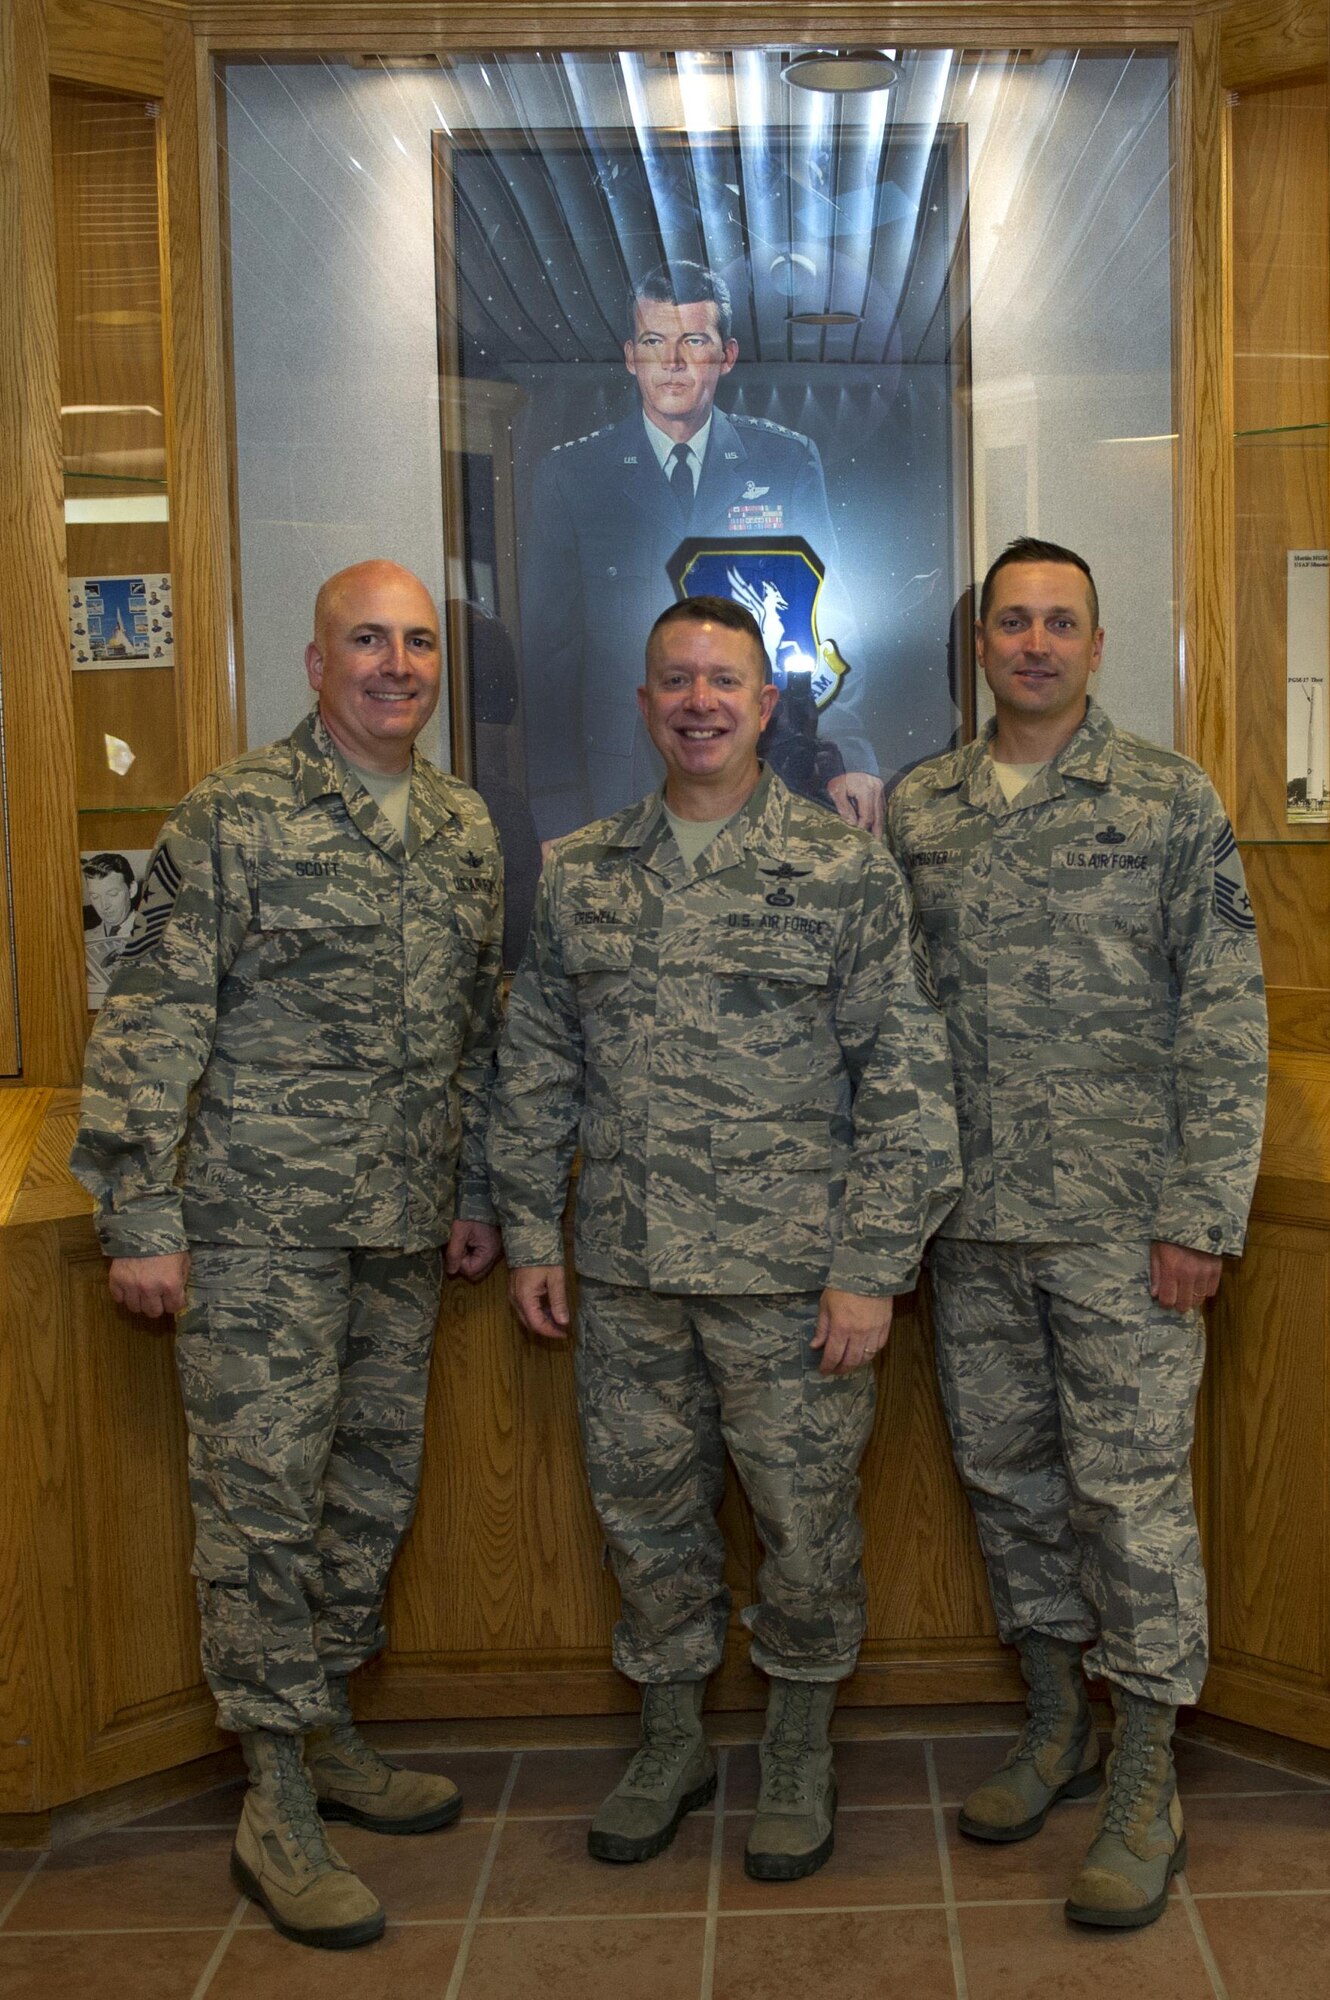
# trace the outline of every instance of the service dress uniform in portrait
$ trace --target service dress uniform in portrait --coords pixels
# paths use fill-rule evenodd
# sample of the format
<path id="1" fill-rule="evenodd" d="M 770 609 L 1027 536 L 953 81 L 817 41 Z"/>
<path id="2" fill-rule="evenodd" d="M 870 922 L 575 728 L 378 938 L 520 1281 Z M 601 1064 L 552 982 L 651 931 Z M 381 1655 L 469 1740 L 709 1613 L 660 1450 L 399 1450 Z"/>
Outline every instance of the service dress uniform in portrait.
<path id="1" fill-rule="evenodd" d="M 1205 1336 L 1197 1305 L 1218 1284 L 1220 1257 L 1241 1252 L 1262 1137 L 1266 1028 L 1257 937 L 1233 835 L 1210 780 L 1188 759 L 1119 730 L 1084 691 L 1102 640 L 1081 567 L 1052 544 L 1021 542 L 990 576 L 985 665 L 999 713 L 977 742 L 916 768 L 889 801 L 889 840 L 912 886 L 950 1033 L 966 1186 L 930 1253 L 939 1371 L 957 1462 L 974 1507 L 1002 1638 L 1017 1645 L 1031 1694 L 1031 1724 L 1007 1767 L 967 1800 L 960 1826 L 974 1838 L 1005 1842 L 1036 1832 L 1052 1802 L 1096 1790 L 1099 1761 L 1079 1661 L 1110 1685 L 1119 1723 L 1098 1837 L 1067 1908 L 1079 1920 L 1128 1927 L 1156 1917 L 1185 1850 L 1168 1746 L 1177 1705 L 1197 1701 L 1206 1669 L 1205 1586 L 1188 1470 Z M 998 759 L 999 731 L 1015 723 L 1044 728 L 1036 711 L 1065 672 L 1081 692 L 1066 714 L 1063 745 L 1037 767 Z"/>
<path id="2" fill-rule="evenodd" d="M 141 1302 L 178 1313 L 176 1351 L 187 1419 L 203 1661 L 222 1727 L 240 1732 L 254 1781 L 236 1846 L 236 1875 L 287 1934 L 317 1945 L 364 1942 L 384 1927 L 378 1904 L 327 1846 L 313 1810 L 402 1833 L 448 1823 L 462 1803 L 449 1780 L 391 1768 L 353 1731 L 346 1678 L 385 1645 L 382 1593 L 417 1496 L 428 1369 L 444 1265 L 476 1275 L 498 1256 L 483 1150 L 497 1031 L 502 918 L 498 848 L 481 800 L 410 749 L 438 690 L 438 621 L 424 587 L 391 564 L 365 564 L 332 579 L 319 598 L 320 704 L 287 739 L 247 753 L 204 780 L 166 820 L 144 883 L 134 931 L 90 1044 L 74 1170 L 96 1196 L 98 1236 L 116 1274 L 182 1268 L 181 1288 Z M 402 775 L 383 779 L 371 764 L 387 731 Z M 390 656 L 403 633 L 409 657 Z"/>
<path id="3" fill-rule="evenodd" d="M 723 755 L 735 729 L 749 728 L 737 810 L 696 829 L 670 811 L 677 773 L 671 766 L 665 791 L 556 843 L 541 882 L 530 943 L 510 999 L 490 1141 L 491 1174 L 516 1292 L 527 1266 L 562 1274 L 562 1218 L 574 1148 L 580 1147 L 574 1254 L 580 1297 L 575 1368 L 590 1486 L 623 1602 L 612 1648 L 616 1667 L 644 1686 L 643 1750 L 592 1826 L 591 1852 L 606 1860 L 640 1860 L 658 1851 L 716 1782 L 699 1721 L 704 1684 L 721 1660 L 730 1608 L 717 1510 L 727 1446 L 752 1505 L 765 1552 L 757 1602 L 745 1610 L 754 1663 L 772 1678 L 761 1803 L 748 1850 L 749 1872 L 784 1879 L 808 1873 L 830 1854 L 834 1787 L 826 1729 L 837 1686 L 853 1670 L 865 1622 L 857 1469 L 873 1423 L 874 1381 L 870 1367 L 825 1368 L 827 1301 L 887 1312 L 865 1358 L 885 1339 L 891 1296 L 913 1287 L 924 1243 L 959 1185 L 945 1038 L 896 864 L 870 837 L 790 792 L 754 756 L 765 656 L 752 618 L 717 599 L 681 603 L 652 635 L 646 695 L 658 708 L 677 687 L 683 760 Z M 687 682 L 716 671 L 718 693 Z"/>
<path id="4" fill-rule="evenodd" d="M 858 716 L 860 689 L 849 603 L 836 574 L 837 550 L 819 450 L 809 437 L 769 420 L 724 413 L 714 402 L 718 380 L 733 368 L 739 346 L 730 336 L 730 301 L 722 280 L 700 266 L 680 262 L 649 275 L 632 301 L 636 338 L 625 343 L 625 360 L 642 400 L 632 416 L 553 448 L 537 469 L 522 536 L 521 604 L 529 789 L 539 835 L 547 840 L 632 803 L 660 782 L 661 766 L 639 717 L 634 697 L 648 631 L 675 595 L 668 566 L 683 540 L 803 536 L 825 567 L 819 627 L 852 663 L 817 725 L 833 763 L 828 799 L 846 818 L 880 832 L 882 791 L 876 758 Z"/>

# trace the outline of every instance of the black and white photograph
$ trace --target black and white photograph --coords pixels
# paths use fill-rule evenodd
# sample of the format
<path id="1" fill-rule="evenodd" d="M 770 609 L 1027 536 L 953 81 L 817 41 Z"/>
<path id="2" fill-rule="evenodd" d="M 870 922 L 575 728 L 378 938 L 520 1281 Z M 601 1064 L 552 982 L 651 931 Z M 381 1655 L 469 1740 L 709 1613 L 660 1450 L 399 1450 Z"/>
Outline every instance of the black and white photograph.
<path id="1" fill-rule="evenodd" d="M 80 856 L 88 1009 L 96 1012 L 104 1002 L 117 962 L 129 940 L 140 885 L 151 857 L 151 849 L 83 851 Z"/>

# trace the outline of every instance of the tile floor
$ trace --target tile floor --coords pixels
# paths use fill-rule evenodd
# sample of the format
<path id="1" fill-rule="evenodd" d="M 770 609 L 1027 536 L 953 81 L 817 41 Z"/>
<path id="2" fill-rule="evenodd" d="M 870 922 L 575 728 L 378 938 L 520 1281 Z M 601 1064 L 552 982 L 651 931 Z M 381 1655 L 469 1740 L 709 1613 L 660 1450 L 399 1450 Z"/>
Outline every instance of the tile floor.
<path id="1" fill-rule="evenodd" d="M 1066 1925 L 1061 1899 L 1087 1838 L 1093 1803 L 1061 1807 L 1037 1840 L 1011 1848 L 981 1849 L 956 1835 L 955 1805 L 1010 1741 L 1006 1735 L 895 1735 L 887 1711 L 848 1711 L 837 1722 L 841 1803 L 834 1859 L 806 1883 L 762 1886 L 744 1878 L 741 1852 L 757 1781 L 752 1742 L 724 1746 L 716 1811 L 692 1816 L 667 1854 L 640 1868 L 612 1869 L 587 1858 L 586 1819 L 626 1760 L 622 1747 L 433 1750 L 427 1724 L 374 1732 L 405 1761 L 450 1771 L 468 1798 L 463 1822 L 442 1834 L 406 1841 L 339 1827 L 336 1841 L 388 1906 L 390 1929 L 378 1945 L 336 1957 L 287 1945 L 228 1883 L 227 1860 L 240 1792 L 232 1782 L 42 1856 L 0 1851 L 0 1995 L 24 2000 L 480 2000 L 861 2000 L 883 1994 L 907 2000 L 1310 2000 L 1330 1992 L 1330 1784 L 1189 1739 L 1178 1746 L 1191 1858 L 1162 1921 L 1142 1934 L 1087 1933 Z M 747 1719 L 725 1718 L 733 1736 Z"/>

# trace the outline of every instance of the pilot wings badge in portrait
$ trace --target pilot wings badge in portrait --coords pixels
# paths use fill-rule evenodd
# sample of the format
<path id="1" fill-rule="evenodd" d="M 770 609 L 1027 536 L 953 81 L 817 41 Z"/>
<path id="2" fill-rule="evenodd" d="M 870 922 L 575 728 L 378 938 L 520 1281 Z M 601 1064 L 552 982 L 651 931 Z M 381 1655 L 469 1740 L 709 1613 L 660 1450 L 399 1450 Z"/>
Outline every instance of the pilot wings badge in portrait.
<path id="1" fill-rule="evenodd" d="M 759 746 L 761 755 L 793 791 L 830 805 L 827 785 L 845 769 L 837 745 L 819 735 L 819 713 L 833 702 L 851 665 L 841 656 L 835 635 L 820 630 L 819 605 L 825 580 L 825 564 L 802 535 L 768 535 L 750 537 L 686 538 L 666 566 L 679 598 L 708 595 L 731 599 L 749 611 L 760 628 L 767 653 L 771 680 L 782 696 Z"/>

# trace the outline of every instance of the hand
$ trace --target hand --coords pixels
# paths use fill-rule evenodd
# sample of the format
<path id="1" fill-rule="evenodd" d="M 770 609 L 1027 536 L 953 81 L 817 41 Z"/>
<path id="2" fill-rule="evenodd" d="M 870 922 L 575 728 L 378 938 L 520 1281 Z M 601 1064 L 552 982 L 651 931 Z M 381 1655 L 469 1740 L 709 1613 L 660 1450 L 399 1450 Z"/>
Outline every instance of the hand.
<path id="1" fill-rule="evenodd" d="M 563 1265 L 538 1265 L 511 1269 L 509 1283 L 509 1301 L 527 1330 L 543 1338 L 558 1340 L 567 1338 L 571 1319 L 567 1299 L 567 1283 Z"/>
<path id="2" fill-rule="evenodd" d="M 1216 1294 L 1222 1272 L 1222 1257 L 1155 1240 L 1150 1248 L 1150 1293 L 1162 1305 L 1183 1314 L 1197 1308 Z"/>
<path id="3" fill-rule="evenodd" d="M 184 1306 L 186 1280 L 190 1265 L 189 1252 L 178 1252 L 138 1258 L 122 1257 L 110 1260 L 108 1275 L 110 1292 L 114 1301 L 128 1312 L 155 1320 L 178 1313 Z"/>
<path id="4" fill-rule="evenodd" d="M 502 1253 L 501 1231 L 494 1225 L 478 1221 L 456 1220 L 452 1225 L 445 1249 L 445 1270 L 450 1277 L 462 1276 L 472 1283 L 480 1282 L 494 1268 Z"/>
<path id="5" fill-rule="evenodd" d="M 838 778 L 827 778 L 827 793 L 841 818 L 880 839 L 887 822 L 887 796 L 880 778 L 870 777 L 867 771 L 842 771 Z"/>
<path id="6" fill-rule="evenodd" d="M 822 1295 L 813 1348 L 823 1350 L 819 1373 L 825 1376 L 848 1374 L 868 1363 L 887 1343 L 894 1303 L 892 1297 L 872 1298 L 828 1287 Z"/>

